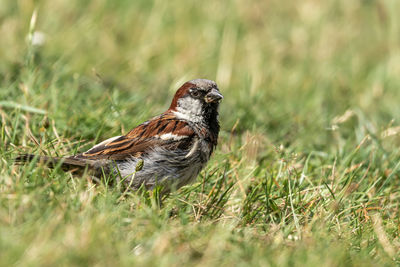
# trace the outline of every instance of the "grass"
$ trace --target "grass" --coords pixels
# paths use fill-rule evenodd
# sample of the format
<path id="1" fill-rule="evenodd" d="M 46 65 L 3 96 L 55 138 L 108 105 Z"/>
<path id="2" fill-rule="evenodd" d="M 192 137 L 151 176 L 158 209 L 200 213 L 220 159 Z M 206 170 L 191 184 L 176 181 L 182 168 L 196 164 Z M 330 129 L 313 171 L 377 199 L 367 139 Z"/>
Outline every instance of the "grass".
<path id="1" fill-rule="evenodd" d="M 293 1 L 115 1 L 108 0 L 86 1 L 28 1 L 7 1 L 0 6 L 0 221 L 0 265 L 38 266 L 71 265 L 136 265 L 283 266 L 390 266 L 400 264 L 399 214 L 400 136 L 400 35 L 399 2 L 395 0 L 363 1 L 359 0 Z M 127 193 L 104 184 L 95 186 L 86 177 L 76 178 L 67 173 L 32 164 L 22 167 L 13 165 L 13 157 L 22 152 L 55 155 L 68 155 L 81 151 L 106 138 L 126 132 L 134 126 L 166 109 L 176 88 L 186 80 L 200 77 L 216 80 L 225 98 L 220 109 L 222 129 L 218 148 L 210 162 L 194 184 L 181 189 L 163 201 L 163 207 L 159 208 L 157 192 Z"/>

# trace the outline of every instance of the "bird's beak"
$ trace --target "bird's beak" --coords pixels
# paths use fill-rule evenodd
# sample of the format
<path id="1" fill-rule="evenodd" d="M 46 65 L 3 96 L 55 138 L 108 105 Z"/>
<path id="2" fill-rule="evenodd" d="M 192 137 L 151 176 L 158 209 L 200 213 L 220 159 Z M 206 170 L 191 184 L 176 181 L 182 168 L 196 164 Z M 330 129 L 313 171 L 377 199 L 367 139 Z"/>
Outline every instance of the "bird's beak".
<path id="1" fill-rule="evenodd" d="M 210 92 L 206 94 L 205 98 L 205 102 L 208 103 L 213 103 L 218 102 L 223 99 L 223 95 L 216 89 L 213 88 Z"/>

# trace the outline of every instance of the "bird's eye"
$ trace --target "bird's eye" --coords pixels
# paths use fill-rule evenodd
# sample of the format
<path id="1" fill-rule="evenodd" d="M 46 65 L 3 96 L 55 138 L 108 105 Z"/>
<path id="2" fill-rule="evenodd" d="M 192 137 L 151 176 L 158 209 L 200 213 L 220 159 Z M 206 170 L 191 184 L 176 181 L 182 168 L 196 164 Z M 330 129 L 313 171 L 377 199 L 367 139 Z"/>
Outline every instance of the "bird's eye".
<path id="1" fill-rule="evenodd" d="M 196 98 L 200 96 L 200 92 L 196 90 L 192 91 L 191 92 L 191 96 Z"/>

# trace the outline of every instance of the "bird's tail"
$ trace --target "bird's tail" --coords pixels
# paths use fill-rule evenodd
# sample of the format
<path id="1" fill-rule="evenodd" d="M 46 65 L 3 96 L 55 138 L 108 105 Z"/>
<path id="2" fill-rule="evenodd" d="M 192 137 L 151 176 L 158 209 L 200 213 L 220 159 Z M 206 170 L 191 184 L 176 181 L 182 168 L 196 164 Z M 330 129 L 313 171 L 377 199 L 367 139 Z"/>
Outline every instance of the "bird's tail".
<path id="1" fill-rule="evenodd" d="M 59 166 L 65 171 L 82 171 L 86 169 L 90 170 L 96 167 L 93 160 L 79 159 L 75 159 L 71 157 L 53 157 L 40 155 L 28 154 L 20 154 L 13 160 L 17 164 L 22 164 L 33 161 L 38 160 L 36 161 L 46 165 L 50 168 L 54 168 Z"/>

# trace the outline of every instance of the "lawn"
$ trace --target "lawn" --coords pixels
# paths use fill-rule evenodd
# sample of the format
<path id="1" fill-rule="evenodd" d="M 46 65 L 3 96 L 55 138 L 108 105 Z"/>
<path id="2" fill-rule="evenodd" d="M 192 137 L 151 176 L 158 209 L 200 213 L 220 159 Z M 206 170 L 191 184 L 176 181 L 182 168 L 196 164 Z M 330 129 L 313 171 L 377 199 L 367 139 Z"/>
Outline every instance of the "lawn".
<path id="1" fill-rule="evenodd" d="M 394 266 L 400 263 L 400 21 L 398 0 L 210 1 L 97 0 L 93 1 L 67 0 L 20 1 L 4 0 L 0 7 L 0 266 L 37 266 L 113 266 L 189 266 Z M 34 164 L 15 166 L 12 159 L 19 153 L 69 155 L 82 151 L 107 138 L 124 133 L 145 120 L 161 113 L 168 107 L 175 91 L 183 82 L 196 78 L 214 79 L 225 97 L 220 107 L 221 132 L 218 146 L 211 160 L 194 184 L 182 188 L 160 202 L 157 192 L 125 192 L 120 188 L 93 184 L 87 176 L 80 177 Z"/>

